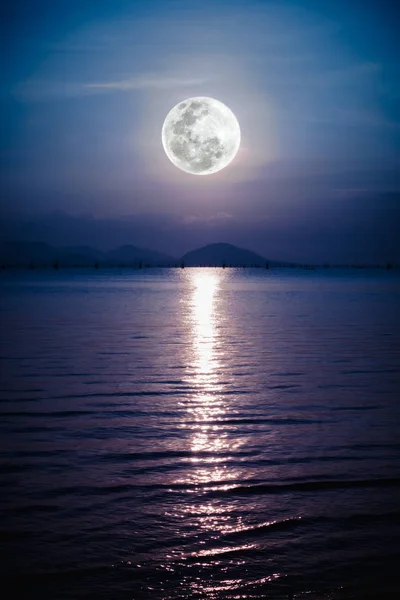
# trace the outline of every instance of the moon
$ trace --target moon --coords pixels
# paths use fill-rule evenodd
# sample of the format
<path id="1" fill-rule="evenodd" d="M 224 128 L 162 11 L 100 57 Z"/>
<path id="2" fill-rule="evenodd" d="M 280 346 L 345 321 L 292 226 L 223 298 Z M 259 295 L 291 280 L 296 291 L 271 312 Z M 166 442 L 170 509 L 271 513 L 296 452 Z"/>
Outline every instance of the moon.
<path id="1" fill-rule="evenodd" d="M 167 156 L 175 166 L 188 173 L 199 175 L 208 175 L 224 169 L 233 159 L 239 150 L 241 136 L 239 124 L 233 112 L 223 103 L 215 99 L 207 97 L 193 97 L 182 101 L 172 108 L 166 117 L 162 129 L 162 143 Z"/>

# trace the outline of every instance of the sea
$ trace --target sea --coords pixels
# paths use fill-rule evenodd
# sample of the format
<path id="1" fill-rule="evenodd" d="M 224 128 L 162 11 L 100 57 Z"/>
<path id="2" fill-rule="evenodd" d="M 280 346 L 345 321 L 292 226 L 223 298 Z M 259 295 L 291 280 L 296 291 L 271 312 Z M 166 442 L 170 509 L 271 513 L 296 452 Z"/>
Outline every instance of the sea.
<path id="1" fill-rule="evenodd" d="M 395 269 L 224 269 L 220 268 L 150 269 L 7 270 L 0 272 L 1 366 L 0 397 L 0 578 L 3 600 L 148 600 L 202 599 L 215 600 L 380 600 L 400 598 L 400 272 Z"/>

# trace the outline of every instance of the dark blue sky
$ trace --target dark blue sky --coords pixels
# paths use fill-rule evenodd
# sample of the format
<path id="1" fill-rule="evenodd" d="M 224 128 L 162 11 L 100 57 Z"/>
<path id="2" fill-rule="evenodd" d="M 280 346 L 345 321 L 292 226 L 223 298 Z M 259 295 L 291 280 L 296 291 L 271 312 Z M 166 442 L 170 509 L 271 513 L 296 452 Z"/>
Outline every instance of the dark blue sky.
<path id="1" fill-rule="evenodd" d="M 373 261 L 400 260 L 400 93 L 399 44 L 396 28 L 400 15 L 393 2 L 325 1 L 284 2 L 222 1 L 187 2 L 109 0 L 60 2 L 39 0 L 14 2 L 3 10 L 1 110 L 2 236 L 67 243 L 92 243 L 105 248 L 126 242 L 180 254 L 199 244 L 217 241 L 237 243 L 277 259 Z M 163 153 L 160 134 L 165 115 L 176 102 L 193 95 L 212 96 L 226 103 L 239 118 L 243 145 L 229 167 L 212 176 L 198 177 L 177 170 Z"/>

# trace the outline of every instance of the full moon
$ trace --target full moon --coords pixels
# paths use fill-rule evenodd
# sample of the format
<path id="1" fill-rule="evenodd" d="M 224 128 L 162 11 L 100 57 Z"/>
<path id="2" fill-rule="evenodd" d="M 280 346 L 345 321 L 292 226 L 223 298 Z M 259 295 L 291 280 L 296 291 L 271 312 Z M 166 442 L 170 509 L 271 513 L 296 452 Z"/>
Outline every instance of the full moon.
<path id="1" fill-rule="evenodd" d="M 182 101 L 172 108 L 166 117 L 162 129 L 162 143 L 167 156 L 175 166 L 189 173 L 199 175 L 206 175 L 214 173 L 226 167 L 234 158 L 239 148 L 241 135 L 238 121 L 232 111 L 223 103 L 215 99 L 207 97 L 194 97 Z"/>

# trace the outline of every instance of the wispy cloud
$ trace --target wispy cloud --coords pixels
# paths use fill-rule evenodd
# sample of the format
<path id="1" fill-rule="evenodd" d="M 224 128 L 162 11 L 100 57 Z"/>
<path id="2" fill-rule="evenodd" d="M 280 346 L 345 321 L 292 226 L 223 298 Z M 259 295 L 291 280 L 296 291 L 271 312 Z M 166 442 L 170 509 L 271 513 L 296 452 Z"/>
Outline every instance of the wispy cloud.
<path id="1" fill-rule="evenodd" d="M 17 86 L 15 93 L 18 98 L 26 102 L 48 101 L 60 98 L 72 98 L 92 94 L 98 94 L 135 91 L 176 89 L 196 87 L 210 81 L 211 77 L 198 77 L 189 78 L 159 74 L 142 74 L 122 79 L 109 81 L 84 83 L 68 82 L 53 82 L 34 79 L 26 81 Z"/>
<path id="2" fill-rule="evenodd" d="M 168 89 L 201 85 L 209 80 L 209 78 L 183 78 L 158 75 L 142 75 L 130 78 L 114 81 L 103 82 L 86 84 L 84 87 L 86 90 L 95 92 L 120 91 L 151 89 Z"/>

